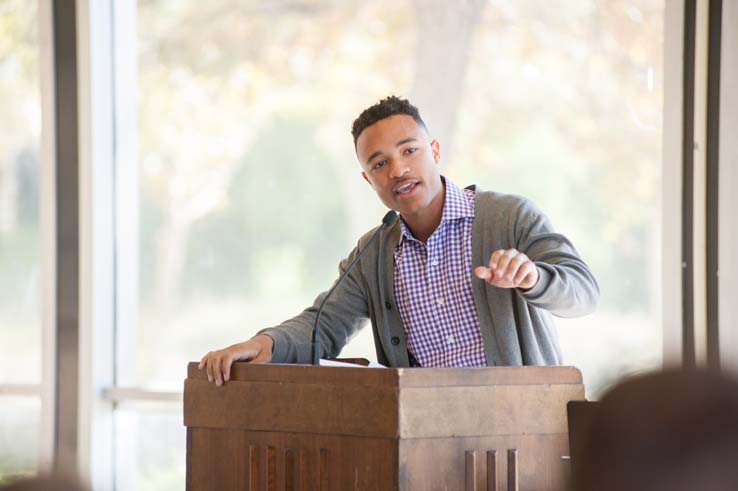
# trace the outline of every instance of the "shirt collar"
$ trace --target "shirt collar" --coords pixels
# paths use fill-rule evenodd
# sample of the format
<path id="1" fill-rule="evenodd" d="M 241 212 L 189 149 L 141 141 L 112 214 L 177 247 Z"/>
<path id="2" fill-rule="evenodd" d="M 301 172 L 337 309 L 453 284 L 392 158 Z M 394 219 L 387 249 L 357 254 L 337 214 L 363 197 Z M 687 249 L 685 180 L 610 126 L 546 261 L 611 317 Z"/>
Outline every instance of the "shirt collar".
<path id="1" fill-rule="evenodd" d="M 447 221 L 463 218 L 474 217 L 474 207 L 466 193 L 449 179 L 444 176 L 440 176 L 445 185 L 445 191 L 444 204 L 440 227 Z M 401 228 L 402 232 L 398 246 L 406 239 L 416 240 L 404 220 L 400 219 Z"/>
<path id="2" fill-rule="evenodd" d="M 446 185 L 444 207 L 442 217 L 442 222 L 461 218 L 474 217 L 474 207 L 470 200 L 464 191 L 447 178 L 441 176 Z"/>

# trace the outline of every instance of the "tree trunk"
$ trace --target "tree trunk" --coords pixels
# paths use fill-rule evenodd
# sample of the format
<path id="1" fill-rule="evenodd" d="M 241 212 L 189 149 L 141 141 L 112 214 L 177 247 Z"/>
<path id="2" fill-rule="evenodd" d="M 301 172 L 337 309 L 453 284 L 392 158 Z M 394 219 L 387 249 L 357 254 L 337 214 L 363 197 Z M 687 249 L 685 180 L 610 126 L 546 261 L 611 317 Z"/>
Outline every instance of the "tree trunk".
<path id="1" fill-rule="evenodd" d="M 415 0 L 418 23 L 418 35 L 415 78 L 410 100 L 419 107 L 432 137 L 438 140 L 441 145 L 442 163 L 449 163 L 453 158 L 455 129 L 465 80 L 469 49 L 485 5 L 485 0 L 460 0 L 453 2 L 442 0 Z"/>
<path id="2" fill-rule="evenodd" d="M 178 298 L 179 284 L 186 257 L 188 239 L 191 223 L 186 223 L 175 216 L 167 220 L 158 234 L 156 272 L 155 276 L 156 286 L 154 294 L 155 305 L 160 314 L 167 318 L 172 309 L 174 301 Z M 169 210 L 169 214 L 176 214 L 176 209 Z"/>

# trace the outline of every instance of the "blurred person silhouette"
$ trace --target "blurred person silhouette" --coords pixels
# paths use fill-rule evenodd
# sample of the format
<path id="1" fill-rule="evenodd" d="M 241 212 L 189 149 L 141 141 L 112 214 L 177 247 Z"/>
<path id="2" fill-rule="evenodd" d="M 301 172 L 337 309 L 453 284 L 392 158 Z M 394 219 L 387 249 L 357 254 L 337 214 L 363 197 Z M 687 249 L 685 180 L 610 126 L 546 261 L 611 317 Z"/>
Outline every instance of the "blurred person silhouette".
<path id="1" fill-rule="evenodd" d="M 664 372 L 636 376 L 614 387 L 601 400 L 589 428 L 589 434 L 572 476 L 572 491 L 646 491 L 719 491 L 738 490 L 738 380 L 716 371 L 696 370 L 668 370 Z"/>

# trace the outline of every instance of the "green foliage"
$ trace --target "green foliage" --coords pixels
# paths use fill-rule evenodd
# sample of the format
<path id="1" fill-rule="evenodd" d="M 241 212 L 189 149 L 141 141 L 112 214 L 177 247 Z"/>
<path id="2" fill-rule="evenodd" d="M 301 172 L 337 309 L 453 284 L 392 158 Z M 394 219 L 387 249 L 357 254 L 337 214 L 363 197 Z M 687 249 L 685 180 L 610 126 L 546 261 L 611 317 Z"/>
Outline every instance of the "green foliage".
<path id="1" fill-rule="evenodd" d="M 0 483 L 7 482 L 31 476 L 36 472 L 39 446 L 38 441 L 40 429 L 39 421 L 40 409 L 40 401 L 34 398 L 5 396 L 0 399 Z"/>
<path id="2" fill-rule="evenodd" d="M 26 304 L 31 300 L 30 308 L 40 308 L 40 271 L 39 257 L 40 240 L 38 227 L 28 226 L 16 230 L 12 235 L 0 236 L 0 308 L 15 308 L 21 303 Z"/>
<path id="3" fill-rule="evenodd" d="M 348 197 L 333 169 L 337 166 L 314 141 L 314 124 L 294 117 L 278 119 L 259 136 L 231 180 L 225 207 L 209 214 L 194 225 L 189 245 L 184 278 L 184 289 L 191 294 L 242 295 L 261 296 L 265 278 L 274 277 L 294 285 L 293 291 L 281 292 L 296 295 L 303 291 L 325 289 L 336 274 L 336 259 L 348 253 L 348 244 L 344 243 L 346 220 L 342 204 Z"/>
<path id="4" fill-rule="evenodd" d="M 3 469 L 3 465 L 0 465 L 0 486 L 8 485 L 16 481 L 33 477 L 35 475 L 35 471 L 31 470 L 24 470 L 20 471 L 16 469 L 12 468 L 9 470 Z"/>

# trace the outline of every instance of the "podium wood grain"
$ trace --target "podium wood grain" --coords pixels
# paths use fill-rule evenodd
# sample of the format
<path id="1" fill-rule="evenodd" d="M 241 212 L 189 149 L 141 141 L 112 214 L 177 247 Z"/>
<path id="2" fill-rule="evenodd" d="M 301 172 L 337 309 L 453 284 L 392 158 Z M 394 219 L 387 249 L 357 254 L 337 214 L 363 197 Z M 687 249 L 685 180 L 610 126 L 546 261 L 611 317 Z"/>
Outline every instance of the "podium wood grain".
<path id="1" fill-rule="evenodd" d="M 580 371 L 572 367 L 526 367 L 418 369 L 372 369 L 364 368 L 234 364 L 231 381 L 220 387 L 208 383 L 205 375 L 191 362 L 185 383 L 184 422 L 187 427 L 187 490 L 383 490 L 400 489 L 553 490 L 564 489 L 568 463 L 559 458 L 568 453 L 566 402 L 585 399 Z"/>

